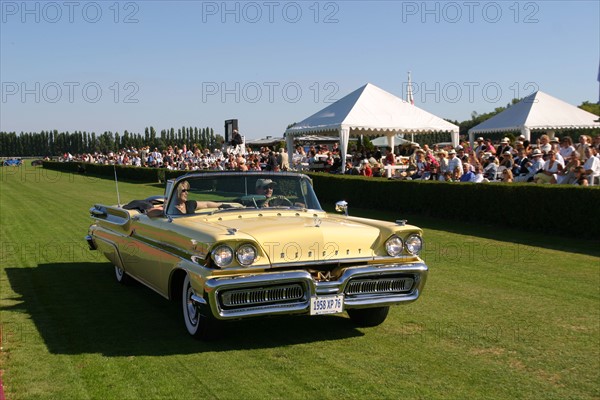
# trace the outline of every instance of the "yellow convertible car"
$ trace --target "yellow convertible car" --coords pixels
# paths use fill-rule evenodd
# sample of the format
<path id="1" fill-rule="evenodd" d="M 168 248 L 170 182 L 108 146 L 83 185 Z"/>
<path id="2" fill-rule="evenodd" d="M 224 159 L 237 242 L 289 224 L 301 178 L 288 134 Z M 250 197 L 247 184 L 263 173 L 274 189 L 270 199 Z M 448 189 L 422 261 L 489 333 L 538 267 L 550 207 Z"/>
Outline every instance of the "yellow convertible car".
<path id="1" fill-rule="evenodd" d="M 342 214 L 331 214 L 322 210 L 308 176 L 292 173 L 215 172 L 188 174 L 168 183 L 164 195 L 135 201 L 123 206 L 94 205 L 90 210 L 93 221 L 86 238 L 91 249 L 102 252 L 114 266 L 117 281 L 124 284 L 133 278 L 168 299 L 180 301 L 185 325 L 191 335 L 201 338 L 217 337 L 223 321 L 250 317 L 287 314 L 304 314 L 317 315 L 347 312 L 352 321 L 361 326 L 377 326 L 385 320 L 391 305 L 415 301 L 421 295 L 429 269 L 419 257 L 423 245 L 422 230 L 403 221 L 389 222 L 348 216 L 347 204 L 341 200 L 335 207 Z"/>

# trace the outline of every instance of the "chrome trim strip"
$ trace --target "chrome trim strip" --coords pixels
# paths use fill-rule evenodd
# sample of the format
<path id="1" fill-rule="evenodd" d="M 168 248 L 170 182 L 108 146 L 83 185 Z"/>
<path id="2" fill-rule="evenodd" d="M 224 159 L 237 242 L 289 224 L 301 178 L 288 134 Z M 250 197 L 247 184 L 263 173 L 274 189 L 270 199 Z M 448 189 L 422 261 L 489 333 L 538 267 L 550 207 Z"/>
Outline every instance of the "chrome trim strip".
<path id="1" fill-rule="evenodd" d="M 89 248 L 89 250 L 97 250 L 97 247 L 91 235 L 86 235 L 85 238 L 86 242 L 87 241 Z"/>
<path id="2" fill-rule="evenodd" d="M 206 306 L 207 304 L 206 300 L 204 298 L 200 297 L 195 294 L 194 293 L 191 297 L 191 300 L 195 302 L 197 305 L 202 306 Z"/>
<path id="3" fill-rule="evenodd" d="M 369 262 L 375 259 L 372 257 L 360 257 L 362 258 L 342 259 L 332 259 L 312 261 L 303 261 L 284 263 L 274 263 L 277 268 L 283 267 L 287 268 L 292 267 L 306 267 L 315 266 L 334 265 L 338 265 L 354 264 L 362 262 Z"/>
<path id="4" fill-rule="evenodd" d="M 348 284 L 352 279 L 363 277 L 373 279 L 380 277 L 384 279 L 390 275 L 406 275 L 414 279 L 413 289 L 409 292 L 398 294 L 375 293 L 362 295 L 349 295 L 344 297 L 344 309 L 373 307 L 393 305 L 417 300 L 425 283 L 429 267 L 422 263 L 407 264 L 377 265 L 349 267 L 345 270 L 337 281 L 316 282 L 307 271 L 273 272 L 236 277 L 214 277 L 207 280 L 205 284 L 205 296 L 213 314 L 218 319 L 229 319 L 249 317 L 263 315 L 309 313 L 310 298 L 317 295 L 343 294 Z M 265 285 L 289 284 L 298 283 L 304 285 L 306 292 L 305 300 L 289 304 L 277 304 L 226 310 L 221 307 L 219 301 L 219 292 L 223 290 L 231 290 L 258 287 Z"/>
<path id="5" fill-rule="evenodd" d="M 134 232 L 131 238 L 135 239 L 149 246 L 185 260 L 191 260 L 191 257 L 194 256 L 200 257 L 203 259 L 206 255 L 200 252 L 195 253 L 193 252 L 188 252 L 178 247 L 141 235 L 136 232 Z"/>
<path id="6" fill-rule="evenodd" d="M 90 210 L 90 215 L 94 220 L 108 223 L 112 225 L 123 227 L 131 220 L 131 216 L 127 210 L 117 207 L 113 207 L 100 205 L 96 204 Z M 111 213 L 108 211 L 109 209 L 114 210 L 115 213 Z"/>

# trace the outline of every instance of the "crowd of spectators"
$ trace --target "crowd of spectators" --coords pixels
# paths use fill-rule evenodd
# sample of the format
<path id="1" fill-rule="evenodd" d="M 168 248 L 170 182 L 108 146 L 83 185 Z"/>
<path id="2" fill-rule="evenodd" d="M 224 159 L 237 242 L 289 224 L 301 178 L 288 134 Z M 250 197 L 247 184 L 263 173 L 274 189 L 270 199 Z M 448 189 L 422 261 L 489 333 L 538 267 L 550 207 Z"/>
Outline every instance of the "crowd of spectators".
<path id="1" fill-rule="evenodd" d="M 181 148 L 170 146 L 163 150 L 156 148 L 143 147 L 139 150 L 133 147 L 121 149 L 117 152 L 110 152 L 106 154 L 96 152 L 83 154 L 74 156 L 68 153 L 63 154 L 62 161 L 73 161 L 109 165 L 122 165 L 187 171 L 212 170 L 260 171 L 264 170 L 275 171 L 284 171 L 289 169 L 288 155 L 283 148 L 277 151 L 264 147 L 257 151 L 240 152 L 238 147 L 232 147 L 224 151 L 220 149 L 201 149 L 196 146 L 189 149 L 184 144 Z"/>
<path id="2" fill-rule="evenodd" d="M 402 164 L 404 168 L 395 168 L 394 179 L 417 180 L 435 180 L 451 182 L 526 182 L 554 184 L 575 184 L 585 186 L 600 183 L 600 135 L 593 138 L 587 135 L 581 135 L 576 145 L 569 136 L 551 138 L 547 135 L 543 135 L 532 145 L 522 135 L 513 141 L 506 137 L 496 143 L 482 137 L 478 137 L 472 148 L 465 142 L 455 147 L 440 148 L 437 144 L 433 146 L 413 144 L 407 157 L 393 157 L 389 148 L 383 157 L 375 158 L 366 155 L 361 161 L 347 164 L 347 173 L 369 175 L 369 169 L 375 167 L 380 171 L 386 165 Z"/>
<path id="3" fill-rule="evenodd" d="M 74 156 L 67 153 L 63 156 L 63 161 L 80 161 L 90 163 L 125 165 L 186 171 L 213 170 L 262 171 L 311 170 L 377 177 L 386 177 L 386 166 L 402 166 L 394 169 L 393 179 L 420 180 L 435 180 L 451 182 L 528 182 L 554 184 L 571 184 L 584 185 L 599 184 L 600 174 L 600 135 L 593 138 L 587 135 L 580 135 L 576 145 L 568 135 L 561 138 L 543 135 L 532 145 L 522 135 L 513 141 L 506 137 L 496 143 L 482 137 L 477 138 L 472 149 L 466 141 L 454 148 L 413 144 L 403 150 L 404 156 L 395 155 L 389 147 L 385 151 L 350 148 L 345 164 L 341 158 L 341 153 L 338 143 L 330 145 L 296 146 L 290 161 L 284 148 L 276 150 L 264 146 L 257 151 L 239 151 L 239 147 L 215 150 L 171 146 L 162 150 L 147 147 L 122 149 L 117 152 L 85 154 Z"/>

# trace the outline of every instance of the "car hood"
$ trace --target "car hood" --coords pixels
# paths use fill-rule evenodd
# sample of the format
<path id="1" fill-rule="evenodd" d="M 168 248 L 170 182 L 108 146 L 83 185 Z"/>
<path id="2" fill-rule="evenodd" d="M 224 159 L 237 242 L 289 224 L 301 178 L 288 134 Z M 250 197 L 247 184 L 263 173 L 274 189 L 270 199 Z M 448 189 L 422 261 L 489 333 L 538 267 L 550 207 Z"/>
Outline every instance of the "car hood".
<path id="1" fill-rule="evenodd" d="M 260 246 L 262 255 L 267 257 L 271 264 L 316 261 L 322 261 L 347 258 L 366 258 L 374 256 L 376 247 L 381 235 L 381 230 L 376 227 L 344 218 L 329 217 L 325 212 L 313 213 L 290 213 L 271 211 L 264 211 L 259 213 L 238 213 L 218 214 L 208 217 L 202 218 L 204 223 L 209 223 L 215 227 L 221 227 L 223 232 L 227 232 L 227 240 L 235 241 L 252 239 Z M 193 223 L 192 219 L 186 219 L 185 224 Z"/>

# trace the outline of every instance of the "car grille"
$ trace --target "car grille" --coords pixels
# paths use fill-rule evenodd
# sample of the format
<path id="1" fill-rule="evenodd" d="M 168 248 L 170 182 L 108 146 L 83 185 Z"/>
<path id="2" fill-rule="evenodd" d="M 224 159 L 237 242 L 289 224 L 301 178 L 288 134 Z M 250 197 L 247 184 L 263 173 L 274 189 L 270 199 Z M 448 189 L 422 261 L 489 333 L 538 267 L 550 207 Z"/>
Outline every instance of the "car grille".
<path id="1" fill-rule="evenodd" d="M 289 284 L 287 285 L 282 285 L 269 287 L 251 288 L 232 290 L 224 292 L 220 295 L 222 307 L 228 309 L 249 307 L 262 305 L 266 305 L 288 303 L 293 303 L 305 300 L 305 290 L 301 284 Z"/>
<path id="2" fill-rule="evenodd" d="M 410 291 L 414 284 L 414 279 L 410 277 L 379 277 L 375 278 L 359 278 L 351 280 L 346 287 L 345 293 L 350 296 L 357 295 L 386 294 L 397 293 L 406 293 Z"/>

